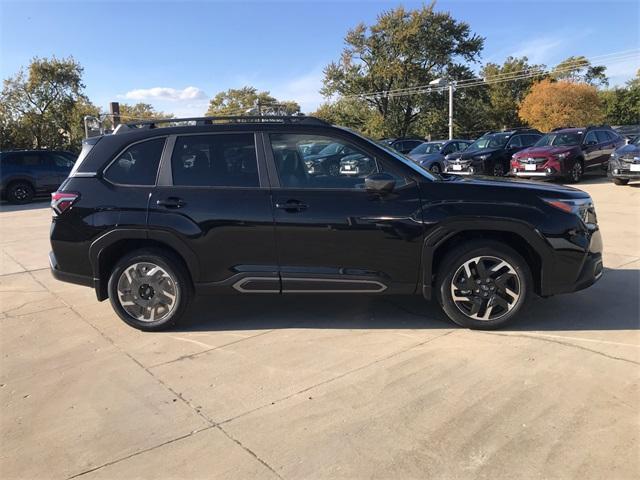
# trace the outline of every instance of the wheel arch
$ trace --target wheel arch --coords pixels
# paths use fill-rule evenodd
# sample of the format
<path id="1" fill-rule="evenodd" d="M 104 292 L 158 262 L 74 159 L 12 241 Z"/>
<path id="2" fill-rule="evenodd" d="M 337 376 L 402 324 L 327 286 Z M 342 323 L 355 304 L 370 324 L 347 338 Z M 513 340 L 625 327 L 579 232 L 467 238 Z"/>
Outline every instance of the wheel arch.
<path id="1" fill-rule="evenodd" d="M 545 272 L 550 270 L 549 266 L 551 261 L 549 247 L 539 233 L 529 226 L 511 221 L 494 220 L 473 224 L 466 223 L 455 225 L 450 225 L 427 237 L 423 246 L 422 259 L 422 295 L 429 300 L 432 296 L 435 285 L 435 278 L 442 261 L 447 252 L 458 245 L 473 240 L 483 239 L 501 242 L 516 250 L 525 260 L 530 268 L 534 283 L 534 291 L 541 295 Z"/>
<path id="2" fill-rule="evenodd" d="M 115 263 L 127 253 L 142 248 L 156 248 L 164 250 L 176 257 L 182 263 L 189 275 L 192 284 L 198 281 L 200 273 L 196 255 L 190 248 L 167 232 L 138 229 L 115 229 L 100 237 L 91 244 L 89 251 L 89 257 L 95 281 L 97 298 L 101 301 L 108 298 L 107 287 L 109 276 Z"/>

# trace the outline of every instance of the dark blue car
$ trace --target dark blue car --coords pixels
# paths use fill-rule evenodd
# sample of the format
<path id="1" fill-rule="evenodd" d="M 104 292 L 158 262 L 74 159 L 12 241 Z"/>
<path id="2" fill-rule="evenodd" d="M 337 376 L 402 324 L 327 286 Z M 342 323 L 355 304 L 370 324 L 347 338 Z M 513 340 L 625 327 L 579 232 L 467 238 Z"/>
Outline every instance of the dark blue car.
<path id="1" fill-rule="evenodd" d="M 30 202 L 37 194 L 47 194 L 55 191 L 68 176 L 76 160 L 77 156 L 70 152 L 62 151 L 36 150 L 21 150 L 17 151 L 6 151 L 0 152 L 0 197 L 12 203 L 21 204 Z"/>

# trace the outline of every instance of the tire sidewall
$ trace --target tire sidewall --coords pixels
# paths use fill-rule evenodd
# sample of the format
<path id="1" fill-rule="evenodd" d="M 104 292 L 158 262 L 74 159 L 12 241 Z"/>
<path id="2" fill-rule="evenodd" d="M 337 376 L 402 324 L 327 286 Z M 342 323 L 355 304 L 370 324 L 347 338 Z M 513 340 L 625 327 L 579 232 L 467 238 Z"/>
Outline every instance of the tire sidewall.
<path id="1" fill-rule="evenodd" d="M 489 330 L 501 327 L 511 321 L 521 310 L 530 296 L 533 285 L 531 273 L 527 263 L 517 252 L 506 245 L 496 242 L 472 242 L 468 246 L 456 249 L 444 259 L 438 273 L 437 282 L 437 294 L 438 300 L 446 315 L 454 322 L 460 326 L 473 329 Z M 520 280 L 521 297 L 515 307 L 505 315 L 494 320 L 477 320 L 469 318 L 461 312 L 452 300 L 450 285 L 454 274 L 464 262 L 478 256 L 490 256 L 500 258 L 508 262 L 516 271 Z"/>
<path id="2" fill-rule="evenodd" d="M 580 160 L 576 160 L 572 166 L 570 171 L 569 174 L 569 181 L 572 183 L 578 183 L 581 179 L 584 173 L 584 168 L 581 161 Z M 580 166 L 580 173 L 577 179 L 574 176 L 574 172 L 577 164 L 578 165 Z"/>
<path id="3" fill-rule="evenodd" d="M 186 311 L 189 305 L 191 297 L 191 290 L 189 282 L 183 267 L 171 255 L 151 250 L 142 250 L 125 256 L 118 262 L 111 272 L 108 283 L 108 289 L 109 299 L 113 309 L 124 322 L 137 329 L 147 331 L 157 331 L 169 328 L 179 321 Z M 149 262 L 158 265 L 167 271 L 176 285 L 177 299 L 177 304 L 169 316 L 161 320 L 149 322 L 143 322 L 129 315 L 120 303 L 118 296 L 117 285 L 121 275 L 130 265 L 142 262 Z"/>

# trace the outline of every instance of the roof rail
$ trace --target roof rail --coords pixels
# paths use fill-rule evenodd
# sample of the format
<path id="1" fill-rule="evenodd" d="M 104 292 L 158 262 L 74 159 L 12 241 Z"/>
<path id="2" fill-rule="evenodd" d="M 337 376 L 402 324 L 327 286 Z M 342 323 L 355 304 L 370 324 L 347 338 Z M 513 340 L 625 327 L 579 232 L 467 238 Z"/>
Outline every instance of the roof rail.
<path id="1" fill-rule="evenodd" d="M 211 125 L 221 123 L 276 123 L 313 125 L 330 126 L 331 124 L 325 121 L 315 117 L 299 115 L 291 116 L 210 116 L 200 117 L 170 118 L 154 119 L 143 121 L 125 123 L 121 124 L 114 130 L 114 134 L 124 133 L 133 129 L 147 129 L 158 128 L 159 124 L 190 122 L 195 122 L 196 125 Z"/>

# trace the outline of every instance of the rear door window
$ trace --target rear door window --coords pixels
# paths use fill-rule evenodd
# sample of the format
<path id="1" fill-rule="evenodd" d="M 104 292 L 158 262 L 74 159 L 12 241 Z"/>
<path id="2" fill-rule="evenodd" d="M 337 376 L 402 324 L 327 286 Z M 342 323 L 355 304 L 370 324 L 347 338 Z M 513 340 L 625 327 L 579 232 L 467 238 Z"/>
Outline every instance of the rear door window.
<path id="1" fill-rule="evenodd" d="M 157 175 L 158 167 L 166 138 L 156 138 L 150 140 L 137 143 L 130 146 L 115 159 L 107 169 L 104 174 L 105 178 L 115 184 L 148 186 L 155 185 Z"/>
<path id="2" fill-rule="evenodd" d="M 255 188 L 259 187 L 259 180 L 255 142 L 253 133 L 238 133 L 236 134 L 217 134 L 182 136 L 177 138 L 172 157 L 172 166 L 173 184 L 181 186 L 219 187 L 236 187 Z"/>

